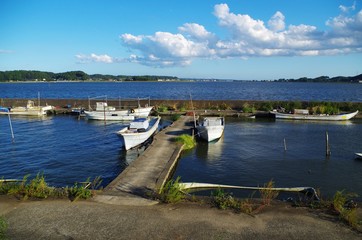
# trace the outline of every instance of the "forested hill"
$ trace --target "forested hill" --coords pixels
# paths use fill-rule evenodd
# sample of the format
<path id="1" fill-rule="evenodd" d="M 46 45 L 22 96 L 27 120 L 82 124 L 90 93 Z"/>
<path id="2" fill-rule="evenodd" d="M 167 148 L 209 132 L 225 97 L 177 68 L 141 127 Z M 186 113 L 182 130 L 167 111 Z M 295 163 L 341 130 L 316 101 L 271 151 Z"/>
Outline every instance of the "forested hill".
<path id="1" fill-rule="evenodd" d="M 156 81 L 160 80 L 167 81 L 177 81 L 181 79 L 173 76 L 159 76 L 145 75 L 141 76 L 113 75 L 96 74 L 90 75 L 82 71 L 70 71 L 61 73 L 57 73 L 41 71 L 16 70 L 14 71 L 0 71 L 0 82 L 17 81 Z M 362 74 L 351 77 L 347 77 L 341 76 L 331 78 L 327 76 L 322 76 L 315 78 L 307 78 L 305 77 L 297 79 L 283 79 L 273 80 L 276 82 L 323 82 L 327 83 L 331 82 L 362 83 Z"/>
<path id="2" fill-rule="evenodd" d="M 165 76 L 130 76 L 120 75 L 116 76 L 112 75 L 105 75 L 99 74 L 89 75 L 81 71 L 72 71 L 60 73 L 56 73 L 40 71 L 14 70 L 16 71 L 0 71 L 0 82 L 11 81 L 93 81 L 152 81 L 156 81 L 160 79 L 165 80 L 177 80 L 177 77 Z"/>
<path id="3" fill-rule="evenodd" d="M 357 83 L 362 82 L 362 74 L 351 77 L 347 77 L 341 76 L 331 78 L 327 76 L 322 76 L 315 78 L 307 78 L 305 77 L 297 79 L 282 79 L 276 80 L 274 81 L 281 82 L 326 82 L 324 83 L 333 82 L 338 82 L 353 83 Z"/>

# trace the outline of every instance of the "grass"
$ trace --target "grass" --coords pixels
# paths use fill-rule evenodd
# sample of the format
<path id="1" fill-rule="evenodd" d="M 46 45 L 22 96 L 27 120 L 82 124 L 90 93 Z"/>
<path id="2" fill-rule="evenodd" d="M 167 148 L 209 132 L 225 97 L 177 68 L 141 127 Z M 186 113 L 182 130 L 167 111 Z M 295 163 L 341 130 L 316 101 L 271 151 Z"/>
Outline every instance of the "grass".
<path id="1" fill-rule="evenodd" d="M 90 188 L 90 189 L 86 187 L 82 184 L 76 183 L 71 187 L 59 188 L 55 188 L 50 186 L 46 183 L 45 178 L 43 174 L 38 173 L 34 179 L 28 180 L 29 175 L 24 176 L 20 182 L 0 182 L 0 194 L 4 194 L 11 195 L 24 200 L 31 198 L 34 199 L 45 199 L 49 197 L 56 198 L 68 198 L 74 201 L 80 199 L 87 199 L 91 197 L 95 194 L 95 190 L 100 187 L 101 181 L 100 177 L 96 177 L 91 183 L 87 178 L 87 182 Z"/>
<path id="2" fill-rule="evenodd" d="M 184 148 L 185 150 L 194 148 L 196 145 L 196 140 L 191 136 L 187 134 L 183 134 L 179 136 L 174 139 L 175 142 L 178 142 L 184 144 Z"/>
<path id="3" fill-rule="evenodd" d="M 4 217 L 2 216 L 0 216 L 0 240 L 5 240 L 6 238 L 6 231 L 8 227 L 8 225 Z"/>
<path id="4" fill-rule="evenodd" d="M 177 203 L 183 200 L 187 194 L 188 193 L 181 189 L 181 186 L 179 182 L 180 181 L 180 177 L 178 177 L 174 180 L 172 179 L 166 182 L 166 183 L 160 191 L 159 197 L 162 202 L 167 203 Z"/>
<path id="5" fill-rule="evenodd" d="M 274 181 L 272 180 L 271 179 L 268 183 L 264 184 L 264 185 L 263 189 L 259 190 L 262 200 L 263 204 L 267 206 L 269 206 L 272 200 L 276 198 L 280 192 L 272 190 L 273 187 L 274 189 Z"/>
<path id="6" fill-rule="evenodd" d="M 334 196 L 333 199 L 333 207 L 335 211 L 336 211 L 340 218 L 352 227 L 355 228 L 359 225 L 359 221 L 357 215 L 357 208 L 352 204 L 348 204 L 350 203 L 354 203 L 349 200 L 357 195 L 355 194 L 349 193 L 345 193 L 342 191 L 337 191 Z"/>

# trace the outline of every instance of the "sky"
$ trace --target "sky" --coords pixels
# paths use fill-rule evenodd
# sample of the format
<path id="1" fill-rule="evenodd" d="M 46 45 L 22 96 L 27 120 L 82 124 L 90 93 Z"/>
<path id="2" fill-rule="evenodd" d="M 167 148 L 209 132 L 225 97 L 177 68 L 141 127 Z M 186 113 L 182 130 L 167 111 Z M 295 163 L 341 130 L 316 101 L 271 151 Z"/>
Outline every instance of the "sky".
<path id="1" fill-rule="evenodd" d="M 362 73 L 362 0 L 232 0 L 228 1 L 196 0 L 131 0 L 0 0 L 0 71 L 17 70 L 34 70 L 56 72 L 54 73 L 79 70 L 91 74 L 132 75 L 160 75 L 188 78 L 254 80 L 267 80 L 327 76 L 354 76 Z"/>

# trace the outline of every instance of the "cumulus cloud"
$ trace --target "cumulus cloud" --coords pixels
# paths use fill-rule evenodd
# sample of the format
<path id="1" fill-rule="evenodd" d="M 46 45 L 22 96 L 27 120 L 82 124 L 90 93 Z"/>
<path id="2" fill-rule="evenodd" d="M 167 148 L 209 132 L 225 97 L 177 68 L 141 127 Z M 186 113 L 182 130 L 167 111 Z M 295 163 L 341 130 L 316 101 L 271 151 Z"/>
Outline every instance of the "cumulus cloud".
<path id="1" fill-rule="evenodd" d="M 310 56 L 358 53 L 362 52 L 362 10 L 354 15 L 349 13 L 355 10 L 355 4 L 350 7 L 340 6 L 341 14 L 326 21 L 327 30 L 320 31 L 314 26 L 302 24 L 296 25 L 286 25 L 286 18 L 279 10 L 266 22 L 245 14 L 239 14 L 231 12 L 228 4 L 216 4 L 213 13 L 217 20 L 219 27 L 227 31 L 227 37 L 221 38 L 207 30 L 204 26 L 197 23 L 186 23 L 179 27 L 176 33 L 158 31 L 151 35 L 136 35 L 125 33 L 119 36 L 122 42 L 132 53 L 126 61 L 157 67 L 185 66 L 191 64 L 193 59 L 200 58 L 245 58 L 267 56 Z M 94 61 L 113 62 L 112 58 L 102 55 L 97 57 L 90 57 Z"/>
<path id="2" fill-rule="evenodd" d="M 116 58 L 113 58 L 106 54 L 102 55 L 97 55 L 93 53 L 89 55 L 79 54 L 77 54 L 76 57 L 80 63 L 97 62 L 108 63 L 112 63 L 118 61 Z"/>

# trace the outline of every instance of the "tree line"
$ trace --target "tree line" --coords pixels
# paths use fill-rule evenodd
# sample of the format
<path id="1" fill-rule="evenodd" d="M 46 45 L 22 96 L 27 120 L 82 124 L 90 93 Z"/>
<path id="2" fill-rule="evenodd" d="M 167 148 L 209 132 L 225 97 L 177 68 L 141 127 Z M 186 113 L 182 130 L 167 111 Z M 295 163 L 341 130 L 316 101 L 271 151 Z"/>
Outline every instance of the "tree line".
<path id="1" fill-rule="evenodd" d="M 135 76 L 117 75 L 119 76 L 110 75 L 96 74 L 90 75 L 82 71 L 71 71 L 59 73 L 48 72 L 42 71 L 15 70 L 13 71 L 0 71 L 0 82 L 13 81 L 91 81 L 138 81 L 156 81 L 160 79 L 164 80 L 166 79 L 175 80 L 179 79 L 177 77 L 169 76 L 153 76 L 149 75 L 141 76 Z"/>
<path id="2" fill-rule="evenodd" d="M 357 83 L 362 82 L 362 74 L 354 76 L 350 77 L 340 76 L 329 78 L 331 77 L 326 76 L 322 76 L 314 78 L 310 78 L 304 77 L 296 79 L 279 79 L 274 81 L 279 82 L 323 82 L 327 83 L 332 82 L 354 83 Z"/>

